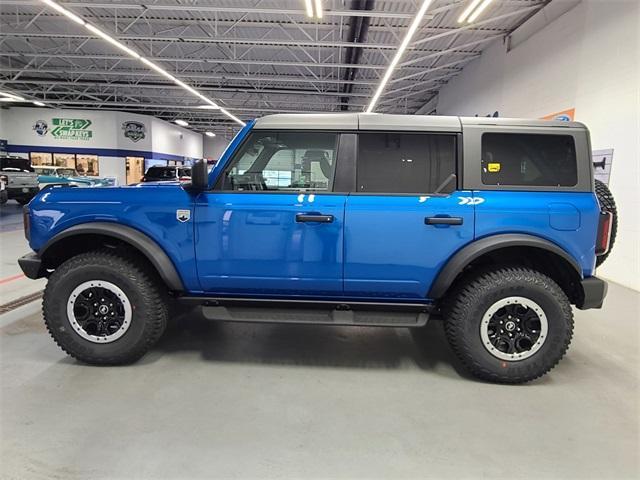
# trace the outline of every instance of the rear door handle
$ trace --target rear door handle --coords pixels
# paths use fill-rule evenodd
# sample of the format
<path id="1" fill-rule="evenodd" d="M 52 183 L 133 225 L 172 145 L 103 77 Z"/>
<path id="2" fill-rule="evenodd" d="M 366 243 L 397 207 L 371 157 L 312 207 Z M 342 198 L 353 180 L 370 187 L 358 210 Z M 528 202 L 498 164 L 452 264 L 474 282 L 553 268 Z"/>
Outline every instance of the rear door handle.
<path id="1" fill-rule="evenodd" d="M 335 220 L 333 215 L 316 214 L 317 213 L 306 214 L 298 213 L 295 218 L 298 223 L 314 222 L 317 223 L 331 223 Z"/>
<path id="2" fill-rule="evenodd" d="M 463 217 L 435 217 L 426 217 L 424 221 L 426 225 L 463 225 Z"/>

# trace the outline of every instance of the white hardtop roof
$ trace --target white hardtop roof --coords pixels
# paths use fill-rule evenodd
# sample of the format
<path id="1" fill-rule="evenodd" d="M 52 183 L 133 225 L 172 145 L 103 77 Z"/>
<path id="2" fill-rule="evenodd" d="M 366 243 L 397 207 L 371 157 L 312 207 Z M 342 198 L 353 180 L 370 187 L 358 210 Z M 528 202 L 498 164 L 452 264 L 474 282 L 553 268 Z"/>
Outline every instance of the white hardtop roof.
<path id="1" fill-rule="evenodd" d="M 463 126 L 482 125 L 533 127 L 544 127 L 585 128 L 582 124 L 575 122 L 509 118 L 445 116 L 429 115 L 403 115 L 367 113 L 312 113 L 308 114 L 276 114 L 266 116 L 256 119 L 254 128 L 275 130 L 288 129 L 367 130 L 433 131 L 461 132 Z"/>

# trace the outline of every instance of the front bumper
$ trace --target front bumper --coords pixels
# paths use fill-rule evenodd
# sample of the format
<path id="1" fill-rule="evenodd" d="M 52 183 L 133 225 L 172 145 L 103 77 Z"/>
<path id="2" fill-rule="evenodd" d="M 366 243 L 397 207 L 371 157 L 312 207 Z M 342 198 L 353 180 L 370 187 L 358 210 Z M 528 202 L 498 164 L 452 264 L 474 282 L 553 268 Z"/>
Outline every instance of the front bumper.
<path id="1" fill-rule="evenodd" d="M 18 259 L 18 263 L 23 272 L 25 276 L 31 279 L 36 279 L 44 277 L 46 274 L 46 270 L 43 265 L 41 258 L 37 254 L 32 252 Z"/>
<path id="2" fill-rule="evenodd" d="M 11 199 L 23 197 L 34 196 L 39 192 L 39 187 L 9 187 L 5 190 L 8 192 L 8 197 Z"/>
<path id="3" fill-rule="evenodd" d="M 582 290 L 584 294 L 582 302 L 576 305 L 578 309 L 584 310 L 589 309 L 597 309 L 601 308 L 607 293 L 608 287 L 606 282 L 596 277 L 587 277 L 581 281 Z"/>

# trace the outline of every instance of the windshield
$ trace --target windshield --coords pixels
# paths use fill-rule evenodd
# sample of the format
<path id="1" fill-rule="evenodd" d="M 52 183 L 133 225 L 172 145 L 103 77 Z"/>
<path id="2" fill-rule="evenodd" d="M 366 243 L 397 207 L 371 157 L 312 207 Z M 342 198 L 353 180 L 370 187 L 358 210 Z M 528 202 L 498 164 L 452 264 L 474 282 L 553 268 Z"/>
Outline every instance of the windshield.
<path id="1" fill-rule="evenodd" d="M 78 174 L 74 169 L 68 168 L 61 168 L 63 169 L 58 169 L 58 175 L 62 177 L 67 177 L 78 176 Z"/>
<path id="2" fill-rule="evenodd" d="M 17 158 L 0 158 L 0 170 L 5 171 L 17 171 L 32 172 L 34 171 L 30 164 L 29 159 Z"/>

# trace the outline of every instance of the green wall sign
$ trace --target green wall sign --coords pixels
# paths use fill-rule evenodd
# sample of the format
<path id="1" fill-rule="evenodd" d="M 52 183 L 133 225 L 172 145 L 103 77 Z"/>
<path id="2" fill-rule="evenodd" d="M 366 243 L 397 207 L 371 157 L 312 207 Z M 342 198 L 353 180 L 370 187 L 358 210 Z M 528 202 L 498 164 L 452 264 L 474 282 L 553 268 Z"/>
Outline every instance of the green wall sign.
<path id="1" fill-rule="evenodd" d="M 52 119 L 53 127 L 51 134 L 55 139 L 76 140 L 88 140 L 92 138 L 92 130 L 88 129 L 92 122 L 86 119 L 54 118 Z"/>

